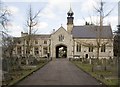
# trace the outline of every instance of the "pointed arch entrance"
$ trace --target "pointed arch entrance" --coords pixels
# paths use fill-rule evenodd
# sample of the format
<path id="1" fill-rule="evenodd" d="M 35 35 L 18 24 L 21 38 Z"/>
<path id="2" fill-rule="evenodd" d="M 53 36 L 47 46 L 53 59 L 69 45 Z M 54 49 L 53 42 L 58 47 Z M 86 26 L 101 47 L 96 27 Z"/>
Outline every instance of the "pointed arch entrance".
<path id="1" fill-rule="evenodd" d="M 56 58 L 67 58 L 67 46 L 66 46 L 62 44 L 58 45 L 56 47 Z"/>

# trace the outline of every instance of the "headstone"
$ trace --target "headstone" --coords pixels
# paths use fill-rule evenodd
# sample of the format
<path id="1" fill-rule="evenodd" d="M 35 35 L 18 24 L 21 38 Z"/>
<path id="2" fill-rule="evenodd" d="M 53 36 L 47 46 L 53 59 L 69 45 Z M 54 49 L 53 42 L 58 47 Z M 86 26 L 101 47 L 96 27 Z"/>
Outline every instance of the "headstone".
<path id="1" fill-rule="evenodd" d="M 100 71 L 104 70 L 103 66 L 99 65 L 95 66 L 93 68 L 94 71 Z"/>
<path id="2" fill-rule="evenodd" d="M 92 61 L 90 57 L 89 62 L 89 64 L 92 64 Z"/>
<path id="3" fill-rule="evenodd" d="M 106 70 L 109 71 L 113 70 L 112 69 L 112 67 L 110 66 L 106 66 Z"/>
<path id="4" fill-rule="evenodd" d="M 104 61 L 102 57 L 101 62 L 102 60 L 102 64 L 104 64 Z"/>

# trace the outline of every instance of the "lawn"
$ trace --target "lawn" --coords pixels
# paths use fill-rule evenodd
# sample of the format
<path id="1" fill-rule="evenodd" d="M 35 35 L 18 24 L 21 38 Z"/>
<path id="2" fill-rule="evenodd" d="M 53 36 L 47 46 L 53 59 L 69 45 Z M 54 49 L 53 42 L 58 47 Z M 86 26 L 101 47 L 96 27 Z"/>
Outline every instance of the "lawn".
<path id="1" fill-rule="evenodd" d="M 118 79 L 117 74 L 117 70 L 115 69 L 117 69 L 114 65 L 112 71 L 104 71 L 106 70 L 100 71 L 93 71 L 92 69 L 93 65 L 88 63 L 83 63 L 80 61 L 71 61 L 72 63 L 76 65 L 76 66 L 89 74 L 95 78 L 100 81 L 104 84 L 109 86 L 110 87 L 114 86 L 117 87 L 118 85 Z"/>

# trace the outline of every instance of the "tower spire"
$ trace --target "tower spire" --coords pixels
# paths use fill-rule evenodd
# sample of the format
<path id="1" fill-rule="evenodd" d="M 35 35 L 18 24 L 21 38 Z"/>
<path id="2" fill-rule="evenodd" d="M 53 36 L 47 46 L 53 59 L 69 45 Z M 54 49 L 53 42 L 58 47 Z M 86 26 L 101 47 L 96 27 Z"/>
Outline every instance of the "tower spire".
<path id="1" fill-rule="evenodd" d="M 68 14 L 68 16 L 72 17 L 74 14 L 71 7 L 71 2 L 70 4 L 70 8 L 67 14 Z"/>
<path id="2" fill-rule="evenodd" d="M 67 29 L 68 33 L 72 34 L 71 33 L 73 28 L 73 23 L 74 17 L 73 16 L 74 14 L 71 7 L 71 3 L 70 5 L 70 8 L 67 14 L 68 15 L 67 20 Z"/>

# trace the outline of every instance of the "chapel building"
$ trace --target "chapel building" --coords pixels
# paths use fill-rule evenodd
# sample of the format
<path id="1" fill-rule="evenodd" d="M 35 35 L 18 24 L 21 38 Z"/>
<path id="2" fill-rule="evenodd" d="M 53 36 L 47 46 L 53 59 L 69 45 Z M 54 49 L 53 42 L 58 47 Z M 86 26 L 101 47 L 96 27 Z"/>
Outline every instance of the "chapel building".
<path id="1" fill-rule="evenodd" d="M 74 23 L 74 14 L 71 8 L 70 9 L 67 14 L 67 29 L 61 26 L 61 27 L 52 33 L 50 34 L 36 34 L 34 35 L 34 39 L 32 42 L 32 47 L 29 53 L 30 54 L 34 56 L 41 57 L 49 57 L 47 56 L 54 58 L 71 58 L 75 57 L 86 58 L 96 58 L 97 56 L 97 48 L 98 44 L 100 44 L 99 47 L 99 58 L 108 58 L 113 57 L 113 35 L 112 30 L 110 25 L 106 26 L 102 26 L 102 29 L 100 26 L 92 24 L 88 24 L 86 21 L 86 24 L 82 26 L 76 26 Z M 18 38 L 19 40 L 16 47 L 15 46 L 14 54 L 20 55 L 24 55 L 27 53 L 26 48 L 27 43 L 28 43 L 26 39 L 24 38 L 29 34 L 21 32 L 21 37 Z M 99 40 L 99 43 L 98 42 Z"/>

